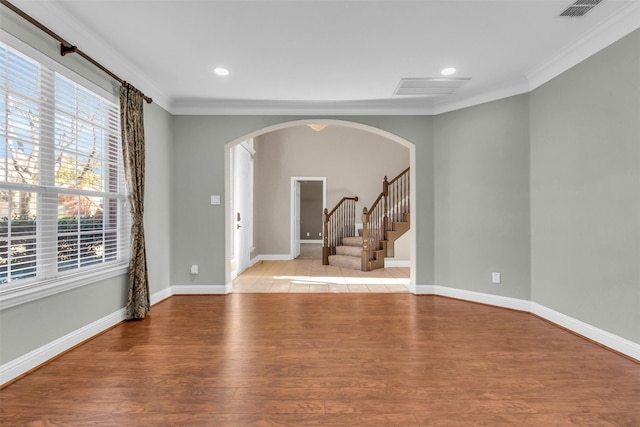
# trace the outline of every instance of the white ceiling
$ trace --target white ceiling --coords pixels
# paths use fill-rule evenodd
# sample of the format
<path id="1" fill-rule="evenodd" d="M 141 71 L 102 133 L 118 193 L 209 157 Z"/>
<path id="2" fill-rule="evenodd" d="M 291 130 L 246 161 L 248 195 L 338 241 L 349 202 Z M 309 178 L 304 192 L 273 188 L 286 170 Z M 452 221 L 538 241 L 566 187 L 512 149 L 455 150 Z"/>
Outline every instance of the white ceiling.
<path id="1" fill-rule="evenodd" d="M 386 1 L 342 0 L 251 1 L 181 0 L 11 0 L 15 4 L 129 82 L 174 114 L 433 114 L 529 91 L 632 31 L 640 27 L 640 0 L 605 0 L 582 18 L 562 18 L 557 16 L 575 0 L 398 0 Z M 454 77 L 470 77 L 454 95 L 430 96 L 393 96 L 401 78 L 438 77 L 441 69 L 452 66 L 458 70 Z M 218 65 L 230 69 L 230 75 L 222 78 L 211 71 Z"/>

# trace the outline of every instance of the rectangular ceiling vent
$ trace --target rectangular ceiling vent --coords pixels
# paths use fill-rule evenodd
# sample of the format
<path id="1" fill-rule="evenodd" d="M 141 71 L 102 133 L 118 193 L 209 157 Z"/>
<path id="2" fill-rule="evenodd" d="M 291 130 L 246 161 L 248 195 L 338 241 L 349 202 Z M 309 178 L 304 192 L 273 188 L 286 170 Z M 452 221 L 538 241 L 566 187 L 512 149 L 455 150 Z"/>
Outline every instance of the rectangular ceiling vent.
<path id="1" fill-rule="evenodd" d="M 470 78 L 429 77 L 431 78 L 402 78 L 399 83 L 394 92 L 393 95 L 428 95 L 432 96 L 449 95 L 453 94 L 467 81 L 471 79 Z"/>
<path id="2" fill-rule="evenodd" d="M 600 3 L 603 0 L 578 0 L 563 11 L 560 15 L 562 17 L 571 17 L 571 18 L 584 16 L 588 12 Z"/>

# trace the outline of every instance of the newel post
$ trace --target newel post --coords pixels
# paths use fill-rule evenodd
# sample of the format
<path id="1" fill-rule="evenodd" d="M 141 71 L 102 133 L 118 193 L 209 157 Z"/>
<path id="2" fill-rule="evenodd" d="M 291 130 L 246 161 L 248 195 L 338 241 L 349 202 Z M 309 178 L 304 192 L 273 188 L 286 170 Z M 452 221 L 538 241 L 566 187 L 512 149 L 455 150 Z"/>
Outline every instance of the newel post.
<path id="1" fill-rule="evenodd" d="M 329 261 L 328 258 L 330 253 L 328 241 L 328 223 L 329 221 L 328 210 L 329 209 L 325 208 L 323 214 L 323 242 L 322 257 L 322 261 L 323 265 L 329 265 Z"/>
<path id="2" fill-rule="evenodd" d="M 366 207 L 364 207 L 362 216 L 363 230 L 363 243 L 361 257 L 361 271 L 369 271 L 370 252 L 369 243 L 369 218 L 368 211 Z"/>

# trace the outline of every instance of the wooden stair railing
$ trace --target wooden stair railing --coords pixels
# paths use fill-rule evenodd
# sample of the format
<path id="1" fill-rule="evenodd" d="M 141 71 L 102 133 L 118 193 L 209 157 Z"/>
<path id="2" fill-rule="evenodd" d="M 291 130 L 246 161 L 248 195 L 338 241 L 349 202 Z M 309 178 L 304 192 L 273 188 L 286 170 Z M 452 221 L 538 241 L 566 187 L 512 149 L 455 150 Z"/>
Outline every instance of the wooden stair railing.
<path id="1" fill-rule="evenodd" d="M 394 230 L 394 223 L 407 221 L 406 217 L 410 213 L 409 197 L 410 193 L 409 178 L 410 167 L 408 168 L 390 181 L 384 176 L 383 190 L 372 205 L 370 209 L 364 208 L 362 216 L 363 228 L 362 271 L 369 271 L 384 267 L 384 256 L 393 256 L 393 239 L 388 238 L 396 231 L 401 235 L 404 231 Z"/>
<path id="2" fill-rule="evenodd" d="M 329 213 L 327 208 L 324 209 L 323 235 L 323 242 L 322 259 L 323 265 L 329 265 L 329 256 L 335 254 L 335 247 L 341 245 L 343 237 L 351 237 L 355 236 L 355 204 L 358 200 L 358 196 L 354 197 L 343 197 Z"/>

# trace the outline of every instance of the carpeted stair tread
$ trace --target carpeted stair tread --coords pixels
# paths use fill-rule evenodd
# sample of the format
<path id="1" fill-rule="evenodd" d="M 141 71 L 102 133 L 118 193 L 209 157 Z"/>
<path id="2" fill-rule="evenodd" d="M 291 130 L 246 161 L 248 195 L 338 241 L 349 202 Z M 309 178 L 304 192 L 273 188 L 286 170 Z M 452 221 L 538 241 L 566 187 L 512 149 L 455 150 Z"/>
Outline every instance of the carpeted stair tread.
<path id="1" fill-rule="evenodd" d="M 363 238 L 360 236 L 356 236 L 352 237 L 344 237 L 343 240 L 343 245 L 346 246 L 357 246 L 361 248 L 363 243 Z"/>
<path id="2" fill-rule="evenodd" d="M 361 268 L 361 258 L 357 257 L 342 255 L 330 255 L 329 258 L 329 264 L 334 266 L 353 269 L 360 270 Z"/>
<path id="3" fill-rule="evenodd" d="M 362 246 L 337 246 L 336 249 L 336 254 L 339 255 L 344 255 L 348 256 L 357 257 L 360 259 L 362 251 Z"/>

